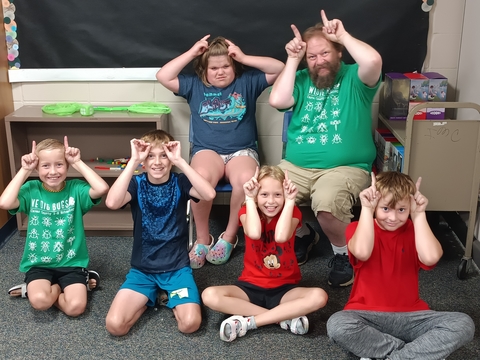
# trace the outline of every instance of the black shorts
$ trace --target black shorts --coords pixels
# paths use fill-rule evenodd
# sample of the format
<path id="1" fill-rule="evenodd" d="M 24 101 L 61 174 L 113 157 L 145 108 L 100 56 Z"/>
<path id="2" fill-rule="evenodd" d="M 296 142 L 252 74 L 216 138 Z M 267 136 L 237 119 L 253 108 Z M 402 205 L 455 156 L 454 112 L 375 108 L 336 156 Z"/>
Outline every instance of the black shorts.
<path id="1" fill-rule="evenodd" d="M 42 279 L 50 281 L 51 284 L 58 284 L 62 291 L 68 286 L 70 285 L 79 283 L 87 285 L 88 277 L 88 273 L 87 269 L 80 267 L 69 267 L 53 268 L 33 267 L 29 269 L 25 275 L 25 283 L 28 285 L 31 281 L 38 280 Z"/>
<path id="2" fill-rule="evenodd" d="M 249 299 L 251 303 L 256 305 L 267 309 L 271 309 L 279 305 L 281 300 L 285 294 L 292 289 L 299 286 L 296 284 L 289 284 L 283 285 L 279 287 L 273 288 L 264 288 L 256 286 L 247 282 L 238 281 L 234 284 L 245 292 Z"/>

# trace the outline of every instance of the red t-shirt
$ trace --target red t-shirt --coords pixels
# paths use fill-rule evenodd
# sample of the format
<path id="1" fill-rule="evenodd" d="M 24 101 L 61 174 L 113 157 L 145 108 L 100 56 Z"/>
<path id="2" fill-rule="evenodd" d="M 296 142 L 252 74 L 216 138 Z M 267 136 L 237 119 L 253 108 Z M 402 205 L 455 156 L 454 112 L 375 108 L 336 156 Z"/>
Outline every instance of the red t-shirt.
<path id="1" fill-rule="evenodd" d="M 287 242 L 281 243 L 275 242 L 274 237 L 275 230 L 280 214 L 280 213 L 269 222 L 261 218 L 262 234 L 260 240 L 252 240 L 245 234 L 244 268 L 239 278 L 240 281 L 244 281 L 263 288 L 275 288 L 287 284 L 297 284 L 301 278 L 301 274 L 294 251 L 295 231 Z M 299 220 L 298 228 L 301 226 L 302 213 L 296 205 L 293 211 L 293 217 Z M 239 212 L 239 217 L 246 213 L 246 207 L 243 205 Z"/>
<path id="2" fill-rule="evenodd" d="M 405 225 L 394 231 L 387 231 L 380 228 L 374 219 L 374 247 L 370 258 L 365 262 L 358 260 L 349 252 L 349 258 L 355 272 L 355 278 L 349 300 L 343 309 L 347 310 L 365 310 L 391 312 L 409 312 L 429 309 L 428 304 L 419 298 L 418 283 L 418 274 L 420 267 L 428 271 L 435 266 L 426 266 L 420 262 L 416 249 L 413 222 L 409 219 Z M 353 222 L 346 229 L 347 244 L 352 237 L 359 222 Z"/>

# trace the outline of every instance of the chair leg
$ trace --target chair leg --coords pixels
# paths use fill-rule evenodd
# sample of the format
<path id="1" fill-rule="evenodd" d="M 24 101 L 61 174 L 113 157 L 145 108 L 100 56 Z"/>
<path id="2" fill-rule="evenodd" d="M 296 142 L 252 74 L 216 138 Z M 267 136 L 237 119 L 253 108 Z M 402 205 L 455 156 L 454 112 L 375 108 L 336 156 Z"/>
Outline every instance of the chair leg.
<path id="1" fill-rule="evenodd" d="M 189 252 L 193 245 L 193 217 L 191 208 L 190 203 L 191 200 L 190 199 L 187 203 L 187 220 L 189 229 L 187 249 Z"/>

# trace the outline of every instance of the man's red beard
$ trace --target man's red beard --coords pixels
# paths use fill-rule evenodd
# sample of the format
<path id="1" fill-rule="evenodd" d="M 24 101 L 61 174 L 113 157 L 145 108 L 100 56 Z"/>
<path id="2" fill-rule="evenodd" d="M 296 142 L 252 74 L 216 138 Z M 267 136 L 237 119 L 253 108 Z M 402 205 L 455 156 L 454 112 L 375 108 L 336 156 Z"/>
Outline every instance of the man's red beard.
<path id="1" fill-rule="evenodd" d="M 313 70 L 309 69 L 311 79 L 315 86 L 319 89 L 324 89 L 332 87 L 334 84 L 336 76 L 340 68 L 340 62 L 333 64 L 328 62 L 320 66 L 316 66 Z M 318 74 L 319 70 L 324 68 L 329 70 L 327 75 L 322 76 Z"/>

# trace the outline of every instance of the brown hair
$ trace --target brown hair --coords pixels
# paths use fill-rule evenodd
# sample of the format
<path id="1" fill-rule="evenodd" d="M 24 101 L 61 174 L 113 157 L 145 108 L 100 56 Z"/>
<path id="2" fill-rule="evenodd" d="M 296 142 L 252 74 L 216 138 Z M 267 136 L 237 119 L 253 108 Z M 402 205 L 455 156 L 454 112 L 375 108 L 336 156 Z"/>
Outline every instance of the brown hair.
<path id="1" fill-rule="evenodd" d="M 404 200 L 415 194 L 417 190 L 415 184 L 409 175 L 408 175 L 395 171 L 380 172 L 376 177 L 376 190 L 379 191 L 382 197 L 388 194 L 392 194 L 392 199 L 388 205 L 389 206 L 394 207 L 397 202 Z"/>
<path id="2" fill-rule="evenodd" d="M 207 50 L 203 54 L 196 57 L 193 64 L 196 74 L 207 87 L 212 86 L 208 82 L 207 77 L 208 61 L 210 57 L 215 56 L 227 56 L 228 60 L 233 68 L 235 73 L 236 77 L 240 76 L 242 71 L 242 65 L 232 59 L 228 54 L 228 48 L 229 46 L 224 37 L 217 37 L 211 41 Z"/>
<path id="3" fill-rule="evenodd" d="M 329 40 L 324 33 L 323 30 L 324 25 L 322 23 L 318 23 L 313 26 L 308 28 L 304 31 L 302 35 L 302 39 L 304 42 L 308 42 L 311 38 L 318 37 L 324 38 L 325 39 L 331 43 L 333 47 L 337 52 L 341 52 L 344 50 L 344 46 L 342 44 Z"/>
<path id="4" fill-rule="evenodd" d="M 174 140 L 173 136 L 163 130 L 155 129 L 157 130 L 152 130 L 142 135 L 141 140 L 151 144 L 153 148 L 154 147 L 157 147 L 167 143 Z"/>

